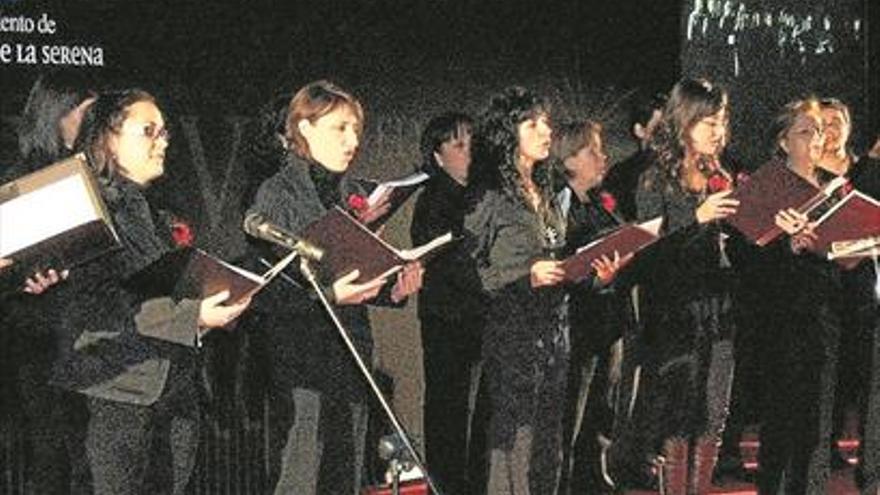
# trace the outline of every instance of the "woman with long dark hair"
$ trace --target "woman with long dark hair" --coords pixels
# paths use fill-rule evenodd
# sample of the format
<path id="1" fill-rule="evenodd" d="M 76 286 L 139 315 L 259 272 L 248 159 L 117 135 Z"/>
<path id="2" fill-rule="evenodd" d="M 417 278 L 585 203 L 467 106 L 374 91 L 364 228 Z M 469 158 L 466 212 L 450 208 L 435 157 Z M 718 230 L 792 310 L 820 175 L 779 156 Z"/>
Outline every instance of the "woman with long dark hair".
<path id="1" fill-rule="evenodd" d="M 738 202 L 728 198 L 730 179 L 718 161 L 728 138 L 728 103 L 726 91 L 706 80 L 684 79 L 674 86 L 652 142 L 656 160 L 640 178 L 636 199 L 640 221 L 663 217 L 662 233 L 672 235 L 640 281 L 640 321 L 642 326 L 644 355 L 641 392 L 630 423 L 603 458 L 609 480 L 625 484 L 644 479 L 656 454 L 663 454 L 660 469 L 661 488 L 668 494 L 706 493 L 709 488 L 728 405 L 733 372 L 733 317 L 731 296 L 734 286 L 728 237 L 716 221 L 734 213 Z"/>
<path id="2" fill-rule="evenodd" d="M 164 117 L 152 95 L 139 90 L 102 94 L 86 113 L 75 149 L 82 152 L 101 185 L 102 192 L 123 248 L 79 266 L 59 289 L 58 324 L 59 355 L 53 367 L 52 383 L 87 396 L 89 415 L 86 448 L 96 494 L 140 494 L 145 486 L 148 461 L 153 440 L 160 435 L 171 450 L 169 457 L 157 461 L 171 464 L 170 494 L 185 493 L 198 445 L 200 406 L 196 349 L 199 337 L 207 330 L 227 325 L 247 307 L 248 301 L 223 305 L 229 294 L 225 291 L 200 300 L 174 298 L 169 295 L 149 294 L 129 280 L 173 248 L 170 225 L 161 224 L 144 196 L 144 189 L 164 172 L 165 152 L 169 142 Z"/>
<path id="3" fill-rule="evenodd" d="M 489 460 L 488 491 L 492 495 L 517 493 L 552 494 L 557 493 L 561 456 L 561 423 L 569 348 L 567 308 L 559 257 L 565 244 L 565 219 L 554 201 L 549 168 L 543 165 L 550 152 L 551 134 L 549 106 L 538 96 L 520 87 L 511 87 L 493 98 L 479 122 L 475 135 L 475 167 L 479 167 L 482 183 L 475 193 L 473 211 L 464 219 L 468 241 L 487 300 L 483 355 L 491 412 L 487 444 Z"/>
<path id="4" fill-rule="evenodd" d="M 262 333 L 269 352 L 269 394 L 274 433 L 270 456 L 270 481 L 276 494 L 358 494 L 364 465 L 367 412 L 367 388 L 352 358 L 322 306 L 313 296 L 306 281 L 293 272 L 290 281 L 269 287 L 257 299 L 249 326 Z M 290 100 L 285 128 L 287 163 L 260 186 L 249 212 L 258 214 L 282 228 L 297 234 L 336 205 L 348 209 L 351 196 L 365 196 L 365 190 L 346 174 L 358 151 L 364 116 L 361 104 L 353 95 L 327 81 L 316 81 L 301 88 Z M 357 270 L 333 280 L 326 280 L 334 307 L 364 360 L 369 363 L 372 350 L 372 335 L 365 303 L 379 301 L 398 305 L 421 286 L 421 266 L 414 263 L 403 269 L 394 284 L 386 284 L 384 277 L 359 283 Z M 263 245 L 263 255 L 271 258 L 281 254 Z"/>

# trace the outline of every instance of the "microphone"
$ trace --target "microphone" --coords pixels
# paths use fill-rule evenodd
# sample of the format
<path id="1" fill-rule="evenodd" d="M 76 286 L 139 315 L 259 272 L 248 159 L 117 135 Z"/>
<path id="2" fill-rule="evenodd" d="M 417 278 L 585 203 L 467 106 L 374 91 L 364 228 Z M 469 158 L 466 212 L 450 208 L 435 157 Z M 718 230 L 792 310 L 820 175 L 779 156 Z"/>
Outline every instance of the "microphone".
<path id="1" fill-rule="evenodd" d="M 254 237 L 294 250 L 301 256 L 313 261 L 320 262 L 324 254 L 324 250 L 317 246 L 286 230 L 281 228 L 267 220 L 260 213 L 250 213 L 245 218 L 243 224 L 243 230 L 248 234 Z"/>

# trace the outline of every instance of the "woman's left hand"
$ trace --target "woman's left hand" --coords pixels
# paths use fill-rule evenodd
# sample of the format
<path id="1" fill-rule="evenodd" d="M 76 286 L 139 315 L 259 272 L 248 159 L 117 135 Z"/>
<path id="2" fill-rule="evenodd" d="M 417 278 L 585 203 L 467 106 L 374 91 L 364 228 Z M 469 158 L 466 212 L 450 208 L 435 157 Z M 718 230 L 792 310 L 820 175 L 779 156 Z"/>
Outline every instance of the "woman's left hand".
<path id="1" fill-rule="evenodd" d="M 356 214 L 359 221 L 364 224 L 368 225 L 386 214 L 390 209 L 390 199 L 392 190 L 390 188 L 380 196 L 374 205 L 370 206 Z"/>
<path id="2" fill-rule="evenodd" d="M 42 294 L 52 286 L 57 284 L 66 279 L 69 274 L 68 270 L 61 271 L 60 273 L 53 269 L 50 269 L 44 272 L 38 272 L 26 279 L 23 291 L 24 292 L 35 295 Z"/>
<path id="3" fill-rule="evenodd" d="M 416 261 L 405 265 L 402 271 L 398 273 L 397 280 L 391 292 L 391 300 L 395 303 L 402 301 L 410 295 L 416 293 L 421 289 L 423 280 L 424 269 L 421 262 Z"/>
<path id="4" fill-rule="evenodd" d="M 608 258 L 608 256 L 604 255 L 600 258 L 595 260 L 591 263 L 591 267 L 595 270 L 597 277 L 603 286 L 611 283 L 622 266 L 632 259 L 633 255 L 631 252 L 622 258 L 620 257 L 619 252 L 615 251 L 613 258 Z"/>
<path id="5" fill-rule="evenodd" d="M 783 230 L 788 235 L 793 236 L 799 233 L 808 225 L 809 219 L 806 215 L 792 208 L 788 208 L 787 210 L 781 210 L 775 215 L 774 219 L 776 226 Z"/>
<path id="6" fill-rule="evenodd" d="M 813 247 L 818 239 L 818 237 L 815 231 L 815 224 L 811 223 L 806 223 L 804 227 L 796 234 L 790 238 L 790 248 L 793 253 L 798 254 Z"/>

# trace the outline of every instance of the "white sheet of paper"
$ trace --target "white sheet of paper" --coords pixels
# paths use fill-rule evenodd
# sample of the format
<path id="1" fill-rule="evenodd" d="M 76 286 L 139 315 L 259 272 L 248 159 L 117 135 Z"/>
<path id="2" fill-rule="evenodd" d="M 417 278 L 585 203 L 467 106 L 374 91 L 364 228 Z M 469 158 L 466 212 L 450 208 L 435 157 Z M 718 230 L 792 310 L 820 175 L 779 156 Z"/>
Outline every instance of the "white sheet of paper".
<path id="1" fill-rule="evenodd" d="M 73 175 L 31 192 L 17 197 L 0 205 L 0 258 L 76 227 L 100 219 L 90 198 L 86 184 L 81 176 Z"/>

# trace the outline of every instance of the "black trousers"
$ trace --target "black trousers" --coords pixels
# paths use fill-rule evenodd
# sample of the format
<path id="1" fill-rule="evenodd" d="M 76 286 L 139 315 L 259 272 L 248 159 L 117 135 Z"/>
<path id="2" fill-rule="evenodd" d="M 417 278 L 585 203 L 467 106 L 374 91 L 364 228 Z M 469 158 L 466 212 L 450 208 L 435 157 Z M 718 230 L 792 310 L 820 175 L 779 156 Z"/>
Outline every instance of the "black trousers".
<path id="1" fill-rule="evenodd" d="M 824 495 L 830 472 L 830 449 L 833 408 L 837 378 L 838 351 L 840 326 L 838 317 L 829 304 L 823 304 L 808 313 L 790 315 L 774 329 L 779 337 L 773 352 L 775 359 L 771 360 L 765 415 L 760 434 L 758 489 L 761 494 L 774 495 L 783 489 L 786 495 Z"/>
<path id="2" fill-rule="evenodd" d="M 89 397 L 88 404 L 90 415 L 86 446 L 93 477 L 95 495 L 141 495 L 160 492 L 181 495 L 185 493 L 196 459 L 199 440 L 200 403 L 195 378 L 189 374 L 190 366 L 183 370 L 172 366 L 164 391 L 156 403 L 146 406 Z M 155 473 L 165 473 L 166 487 L 147 486 L 157 483 Z M 158 445 L 162 454 L 152 458 L 154 444 Z"/>
<path id="3" fill-rule="evenodd" d="M 91 493 L 91 477 L 86 455 L 85 446 L 88 411 L 85 399 L 80 395 L 48 384 L 49 364 L 36 359 L 21 366 L 19 370 L 19 390 L 22 398 L 31 455 L 28 476 L 30 492 L 48 495 L 83 495 Z"/>
<path id="4" fill-rule="evenodd" d="M 538 329 L 518 328 L 493 324 L 488 325 L 483 345 L 484 362 L 491 413 L 489 430 L 487 438 L 488 460 L 487 491 L 489 495 L 555 495 L 558 491 L 562 460 L 562 420 L 566 395 L 567 371 L 570 348 L 567 327 Z"/>
<path id="5" fill-rule="evenodd" d="M 482 318 L 452 319 L 424 315 L 420 320 L 423 351 L 424 375 L 424 427 L 426 462 L 432 477 L 440 483 L 446 493 L 464 494 L 479 493 L 484 480 L 480 473 L 485 462 L 485 438 L 486 418 L 482 411 L 477 411 L 478 395 L 481 389 L 481 346 L 483 323 Z"/>
<path id="6" fill-rule="evenodd" d="M 869 307 L 862 308 L 859 314 L 861 323 L 860 327 L 861 333 L 859 341 L 865 346 L 869 355 L 869 360 L 860 377 L 863 381 L 865 392 L 860 403 L 861 423 L 861 439 L 859 457 L 860 461 L 857 473 L 857 479 L 861 492 L 867 494 L 876 494 L 880 486 L 880 305 L 875 304 Z"/>

